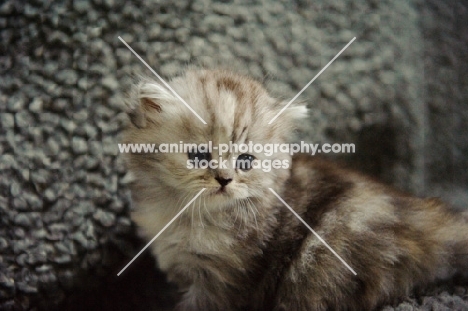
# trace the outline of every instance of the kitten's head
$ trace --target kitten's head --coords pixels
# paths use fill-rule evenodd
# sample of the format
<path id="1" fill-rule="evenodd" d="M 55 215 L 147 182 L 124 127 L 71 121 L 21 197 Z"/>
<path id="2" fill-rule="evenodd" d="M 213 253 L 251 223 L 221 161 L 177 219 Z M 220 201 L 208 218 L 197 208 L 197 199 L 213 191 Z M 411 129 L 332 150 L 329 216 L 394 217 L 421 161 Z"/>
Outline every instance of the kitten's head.
<path id="1" fill-rule="evenodd" d="M 169 89 L 158 82 L 151 80 L 143 80 L 134 86 L 128 99 L 129 115 L 132 122 L 125 133 L 124 143 L 141 144 L 153 144 L 160 148 L 171 144 L 181 146 L 181 142 L 200 145 L 212 142 L 212 147 L 234 144 L 262 144 L 260 145 L 286 143 L 299 119 L 304 118 L 307 113 L 305 106 L 293 104 L 282 112 L 272 124 L 268 124 L 288 103 L 272 98 L 260 84 L 252 79 L 225 71 L 193 70 L 170 81 L 168 85 L 207 123 L 205 124 Z M 139 191 L 148 192 L 163 188 L 170 195 L 186 197 L 206 188 L 202 195 L 206 204 L 219 207 L 226 206 L 240 200 L 265 197 L 269 187 L 276 189 L 289 177 L 290 156 L 286 153 L 277 151 L 270 155 L 257 151 L 232 150 L 220 154 L 219 150 L 212 148 L 212 152 L 180 150 L 170 153 L 127 153 L 129 167 L 135 176 Z M 226 167 L 208 168 L 189 168 L 196 165 L 196 160 L 217 160 L 220 165 L 220 156 Z M 272 168 L 273 162 L 277 168 Z"/>

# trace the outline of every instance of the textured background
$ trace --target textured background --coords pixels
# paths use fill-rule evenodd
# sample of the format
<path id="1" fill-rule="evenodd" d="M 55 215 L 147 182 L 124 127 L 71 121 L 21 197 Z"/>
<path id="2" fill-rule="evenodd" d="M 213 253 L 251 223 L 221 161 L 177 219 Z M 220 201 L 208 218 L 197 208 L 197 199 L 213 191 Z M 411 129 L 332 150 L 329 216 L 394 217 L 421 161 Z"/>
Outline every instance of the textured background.
<path id="1" fill-rule="evenodd" d="M 375 0 L 279 1 L 160 1 L 156 2 L 107 0 L 83 1 L 32 1 L 28 4 L 13 0 L 0 3 L 0 302 L 0 310 L 44 309 L 75 310 L 161 310 L 169 308 L 173 299 L 161 275 L 154 268 L 154 260 L 145 252 L 120 278 L 115 275 L 142 246 L 128 217 L 131 203 L 123 164 L 115 149 L 124 120 L 121 97 L 134 73 L 151 74 L 116 37 L 121 36 L 158 72 L 166 77 L 174 76 L 191 63 L 225 67 L 253 75 L 282 97 L 292 98 L 353 36 L 358 38 L 299 98 L 310 103 L 311 117 L 298 136 L 314 142 L 355 142 L 358 153 L 341 158 L 350 165 L 416 194 L 437 195 L 460 207 L 468 207 L 468 7 L 465 1 L 379 1 Z M 468 287 L 443 284 L 416 298 L 409 298 L 394 310 L 468 310 Z"/>

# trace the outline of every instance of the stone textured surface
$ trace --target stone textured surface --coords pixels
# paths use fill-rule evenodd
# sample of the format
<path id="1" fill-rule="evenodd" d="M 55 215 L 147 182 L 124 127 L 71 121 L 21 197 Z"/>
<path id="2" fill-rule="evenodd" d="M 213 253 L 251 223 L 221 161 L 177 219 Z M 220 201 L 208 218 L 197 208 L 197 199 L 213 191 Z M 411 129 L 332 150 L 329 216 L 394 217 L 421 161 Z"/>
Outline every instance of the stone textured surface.
<path id="1" fill-rule="evenodd" d="M 169 308 L 174 298 L 148 254 L 143 255 L 119 279 L 115 275 L 141 247 L 128 216 L 131 205 L 125 169 L 115 147 L 125 118 L 120 99 L 135 73 L 151 74 L 116 37 L 120 36 L 164 77 L 174 76 L 189 64 L 234 68 L 264 81 L 272 91 L 285 98 L 292 98 L 353 36 L 358 38 L 298 99 L 310 103 L 311 117 L 297 136 L 315 142 L 355 142 L 358 153 L 342 157 L 348 164 L 414 193 L 437 195 L 461 207 L 468 206 L 468 53 L 468 8 L 464 1 L 377 1 L 373 0 L 263 1 L 157 1 L 82 0 L 70 1 L 31 1 L 25 5 L 13 0 L 0 3 L 0 271 L 0 310 L 84 310 L 163 310 Z M 398 305 L 383 310 L 468 310 L 467 288 L 444 285 L 417 298 L 410 298 Z"/>

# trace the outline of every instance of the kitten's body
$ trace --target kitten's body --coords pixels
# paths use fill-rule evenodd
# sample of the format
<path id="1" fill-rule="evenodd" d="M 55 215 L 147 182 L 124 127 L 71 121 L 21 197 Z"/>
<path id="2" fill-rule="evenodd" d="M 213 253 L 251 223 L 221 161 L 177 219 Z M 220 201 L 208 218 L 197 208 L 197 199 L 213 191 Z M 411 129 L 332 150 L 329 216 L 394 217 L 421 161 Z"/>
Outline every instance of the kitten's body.
<path id="1" fill-rule="evenodd" d="M 457 271 L 468 268 L 468 221 L 434 199 L 424 200 L 409 197 L 359 175 L 306 155 L 294 156 L 291 169 L 279 169 L 267 173 L 260 170 L 242 171 L 237 169 L 209 170 L 188 170 L 185 165 L 187 154 L 142 154 L 129 156 L 129 167 L 136 177 L 133 193 L 137 208 L 132 217 L 148 239 L 153 238 L 202 187 L 208 189 L 151 245 L 160 267 L 184 292 L 182 300 L 178 305 L 179 310 L 369 310 L 408 294 L 415 287 L 452 276 Z M 171 86 L 210 124 L 204 125 L 168 91 L 153 82 L 142 82 L 134 89 L 130 104 L 133 124 L 126 133 L 125 143 L 167 143 L 179 141 L 201 143 L 211 140 L 215 144 L 233 142 L 284 142 L 303 110 L 297 106 L 286 110 L 271 126 L 266 124 L 285 104 L 271 98 L 257 82 L 230 73 L 217 71 L 192 71 L 184 77 L 173 80 Z M 358 273 L 355 277 L 267 188 L 272 188 Z M 232 179 L 226 187 L 220 186 L 216 178 Z M 291 160 L 287 154 L 274 154 L 271 158 Z M 266 159 L 266 155 L 254 154 L 257 159 Z"/>

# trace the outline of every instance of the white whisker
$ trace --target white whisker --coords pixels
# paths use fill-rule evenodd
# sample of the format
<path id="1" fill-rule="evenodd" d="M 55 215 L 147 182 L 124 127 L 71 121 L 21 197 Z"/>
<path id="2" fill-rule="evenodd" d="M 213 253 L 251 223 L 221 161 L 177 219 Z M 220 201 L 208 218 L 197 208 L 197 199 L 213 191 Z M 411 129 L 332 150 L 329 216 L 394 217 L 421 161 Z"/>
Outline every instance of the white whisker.
<path id="1" fill-rule="evenodd" d="M 237 221 L 238 217 L 241 212 L 242 212 L 241 209 L 240 205 L 239 200 L 237 200 L 235 201 L 236 213 L 236 217 L 235 221 Z M 241 230 L 241 227 L 243 222 L 241 217 L 239 217 L 240 218 L 237 232 L 238 235 Z"/>
<path id="2" fill-rule="evenodd" d="M 258 224 L 256 216 L 256 208 L 252 201 L 248 198 L 247 199 L 247 203 L 249 207 L 252 211 L 254 218 L 256 226 L 257 232 L 259 229 Z"/>
<path id="3" fill-rule="evenodd" d="M 207 207 L 206 204 L 206 199 L 207 198 L 203 197 L 204 210 L 205 210 L 207 215 L 211 221 L 211 225 L 212 224 L 216 223 L 215 219 L 212 217 L 211 213 Z"/>
<path id="4" fill-rule="evenodd" d="M 193 221 L 194 223 L 194 215 L 193 217 L 195 202 L 197 201 L 195 201 L 191 204 L 190 209 L 191 207 L 191 223 L 190 236 L 192 236 L 192 234 L 194 226 Z"/>
<path id="5" fill-rule="evenodd" d="M 204 228 L 205 228 L 202 217 L 201 212 L 201 198 L 199 198 L 198 207 L 198 211 L 200 222 L 201 227 Z"/>

